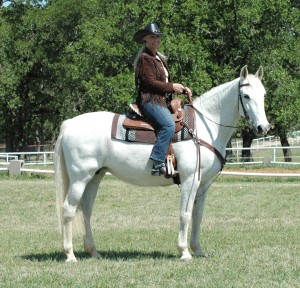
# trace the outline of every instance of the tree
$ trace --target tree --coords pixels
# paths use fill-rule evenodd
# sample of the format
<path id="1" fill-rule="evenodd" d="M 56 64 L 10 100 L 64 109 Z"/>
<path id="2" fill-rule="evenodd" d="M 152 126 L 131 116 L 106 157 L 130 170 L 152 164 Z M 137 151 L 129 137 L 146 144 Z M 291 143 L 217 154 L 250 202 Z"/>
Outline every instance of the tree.
<path id="1" fill-rule="evenodd" d="M 101 110 L 109 110 L 120 114 L 126 111 L 128 103 L 135 98 L 133 62 L 139 46 L 132 41 L 133 34 L 151 21 L 156 20 L 164 33 L 161 49 L 168 57 L 174 81 L 184 83 L 193 89 L 193 93 L 196 97 L 215 86 L 237 77 L 241 67 L 247 64 L 254 70 L 260 65 L 264 65 L 266 71 L 265 84 L 269 93 L 267 111 L 277 134 L 285 134 L 298 124 L 299 101 L 297 95 L 299 88 L 299 5 L 297 1 L 270 0 L 264 1 L 254 0 L 251 5 L 245 0 L 212 1 L 204 0 L 128 1 L 68 0 L 30 1 L 14 0 L 9 6 L 0 8 L 0 110 L 0 133 L 5 136 L 8 151 L 24 150 L 27 144 L 55 137 L 63 120 L 85 112 Z"/>
<path id="2" fill-rule="evenodd" d="M 1 83 L 0 87 L 1 99 L 0 105 L 2 113 L 2 120 L 3 126 L 0 128 L 5 136 L 7 150 L 12 151 L 16 151 L 23 150 L 30 139 L 34 137 L 35 131 L 35 124 L 37 120 L 35 117 L 35 109 L 39 108 L 32 109 L 31 103 L 35 102 L 37 96 L 31 93 L 32 88 L 35 84 L 33 80 L 39 73 L 38 57 L 39 51 L 34 31 L 35 27 L 28 21 L 34 14 L 34 8 L 30 5 L 24 4 L 18 1 L 5 8 L 0 9 L 1 17 L 0 36 L 2 40 L 0 46 L 0 61 L 2 68 L 0 79 Z M 40 9 L 40 6 L 36 6 L 35 9 Z M 29 129 L 33 131 L 30 136 Z"/>
<path id="3" fill-rule="evenodd" d="M 209 17 L 208 18 L 212 23 L 208 30 L 207 37 L 211 37 L 211 41 L 207 41 L 208 46 L 206 50 L 212 51 L 212 56 L 211 60 L 215 59 L 215 64 L 221 67 L 231 66 L 231 69 L 247 64 L 255 69 L 260 65 L 265 66 L 265 84 L 268 94 L 267 101 L 268 99 L 267 111 L 268 117 L 275 128 L 273 132 L 280 136 L 283 144 L 288 147 L 286 134 L 299 122 L 299 117 L 295 117 L 300 109 L 297 91 L 299 91 L 299 18 L 299 4 L 293 1 L 280 1 L 276 0 L 260 1 L 252 1 L 252 6 L 248 5 L 248 1 L 232 1 L 210 1 Z M 250 141 L 243 141 L 250 146 L 253 138 L 252 132 L 246 133 L 247 129 L 243 129 L 243 136 Z M 230 69 L 226 68 L 225 71 L 230 71 Z M 287 153 L 286 149 L 283 153 Z"/>

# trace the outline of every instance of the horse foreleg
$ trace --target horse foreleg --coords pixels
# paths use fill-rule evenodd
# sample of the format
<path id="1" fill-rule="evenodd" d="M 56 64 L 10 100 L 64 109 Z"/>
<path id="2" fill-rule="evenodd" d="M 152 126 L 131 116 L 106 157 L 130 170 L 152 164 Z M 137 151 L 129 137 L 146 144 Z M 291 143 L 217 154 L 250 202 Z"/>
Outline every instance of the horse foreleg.
<path id="1" fill-rule="evenodd" d="M 188 260 L 192 259 L 192 255 L 190 253 L 188 249 L 188 240 L 187 242 L 189 224 L 191 219 L 193 204 L 199 183 L 197 181 L 197 184 L 193 183 L 192 185 L 182 185 L 181 193 L 181 197 L 180 220 L 180 227 L 178 239 L 178 248 L 180 255 L 181 253 L 181 257 L 180 259 L 185 261 Z"/>
<path id="2" fill-rule="evenodd" d="M 207 188 L 200 187 L 198 190 L 196 198 L 194 204 L 192 218 L 192 228 L 191 233 L 190 246 L 195 256 L 204 257 L 206 257 L 205 253 L 201 250 L 200 241 L 200 227 L 202 219 L 206 194 Z"/>
<path id="3" fill-rule="evenodd" d="M 85 234 L 83 239 L 85 251 L 92 257 L 95 258 L 99 258 L 101 257 L 99 253 L 97 251 L 93 240 L 93 236 L 91 228 L 90 220 L 92 212 L 93 206 L 97 193 L 99 185 L 101 181 L 105 174 L 105 171 L 99 171 L 101 172 L 93 177 L 93 178 L 88 184 L 86 188 L 81 201 L 81 205 L 84 219 Z"/>

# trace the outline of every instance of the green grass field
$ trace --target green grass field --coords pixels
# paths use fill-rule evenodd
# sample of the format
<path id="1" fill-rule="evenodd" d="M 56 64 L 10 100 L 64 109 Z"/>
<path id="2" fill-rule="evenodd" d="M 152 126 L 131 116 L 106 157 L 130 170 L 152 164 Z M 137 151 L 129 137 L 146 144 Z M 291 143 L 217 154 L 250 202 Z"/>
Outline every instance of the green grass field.
<path id="1" fill-rule="evenodd" d="M 81 237 L 77 236 L 74 240 L 75 253 L 79 262 L 74 264 L 64 263 L 65 258 L 61 251 L 61 238 L 56 225 L 54 184 L 51 175 L 43 179 L 35 179 L 31 177 L 21 177 L 17 179 L 0 178 L 1 201 L 0 206 L 0 233 L 1 237 L 0 254 L 0 287 L 133 287 L 281 287 L 300 287 L 300 182 L 262 180 L 241 181 L 237 178 L 227 181 L 224 176 L 218 178 L 211 188 L 206 203 L 202 229 L 202 246 L 209 258 L 196 258 L 186 263 L 180 261 L 177 252 L 179 200 L 180 195 L 178 186 L 151 188 L 143 188 L 130 185 L 110 177 L 106 177 L 96 200 L 92 221 L 96 245 L 103 258 L 99 260 L 91 259 L 84 253 Z"/>

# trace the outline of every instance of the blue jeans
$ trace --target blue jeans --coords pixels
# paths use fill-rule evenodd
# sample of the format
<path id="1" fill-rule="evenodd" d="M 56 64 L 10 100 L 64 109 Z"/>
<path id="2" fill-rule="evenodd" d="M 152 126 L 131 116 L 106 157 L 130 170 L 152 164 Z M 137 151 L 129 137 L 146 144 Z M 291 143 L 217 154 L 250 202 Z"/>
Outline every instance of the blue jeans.
<path id="1" fill-rule="evenodd" d="M 161 105 L 149 99 L 147 102 L 141 105 L 141 108 L 146 117 L 156 125 L 160 129 L 157 135 L 157 139 L 151 152 L 150 159 L 161 162 L 165 162 L 165 154 L 167 153 L 170 142 L 174 134 L 175 130 L 175 123 L 171 114 L 168 108 Z"/>

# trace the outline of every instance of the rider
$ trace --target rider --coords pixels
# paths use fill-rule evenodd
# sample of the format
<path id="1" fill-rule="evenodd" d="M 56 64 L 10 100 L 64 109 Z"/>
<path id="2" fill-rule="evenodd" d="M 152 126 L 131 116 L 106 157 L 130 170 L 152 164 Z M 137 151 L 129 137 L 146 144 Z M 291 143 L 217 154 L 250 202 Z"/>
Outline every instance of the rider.
<path id="1" fill-rule="evenodd" d="M 185 91 L 190 98 L 192 94 L 191 90 L 180 83 L 172 83 L 166 57 L 158 51 L 160 44 L 162 32 L 159 29 L 156 23 L 148 23 L 145 28 L 136 32 L 133 37 L 134 41 L 140 44 L 144 44 L 137 55 L 134 66 L 135 68 L 135 80 L 138 91 L 137 102 L 145 116 L 155 124 L 159 129 L 156 142 L 151 152 L 150 159 L 153 160 L 152 175 L 166 175 L 165 156 L 172 137 L 175 131 L 175 124 L 171 113 L 167 107 L 172 97 L 171 93 L 183 94 Z"/>

